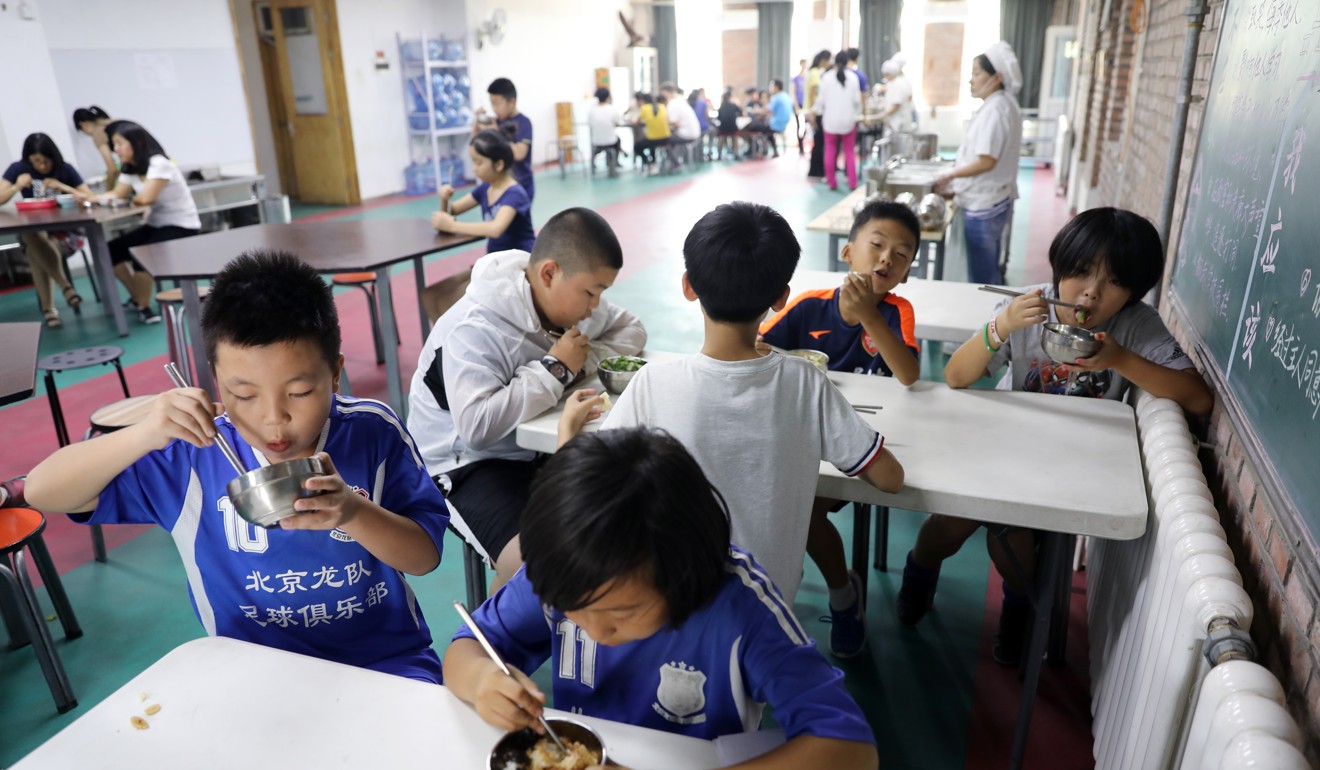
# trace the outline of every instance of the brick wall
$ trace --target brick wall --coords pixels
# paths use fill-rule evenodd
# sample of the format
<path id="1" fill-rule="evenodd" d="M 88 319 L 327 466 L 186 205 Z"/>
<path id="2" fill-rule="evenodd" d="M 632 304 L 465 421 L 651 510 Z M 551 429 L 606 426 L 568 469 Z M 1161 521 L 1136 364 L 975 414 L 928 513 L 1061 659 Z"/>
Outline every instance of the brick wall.
<path id="1" fill-rule="evenodd" d="M 1083 54 L 1075 119 L 1079 129 L 1077 150 L 1093 160 L 1090 172 L 1072 180 L 1072 184 L 1093 184 L 1099 194 L 1093 198 L 1131 209 L 1158 222 L 1185 34 L 1187 0 L 1149 0 L 1144 33 L 1134 33 L 1129 24 L 1134 0 L 1114 0 L 1105 31 L 1100 30 L 1100 2 L 1091 2 L 1080 20 Z M 1288 708 L 1306 735 L 1305 755 L 1312 764 L 1320 767 L 1320 620 L 1316 620 L 1320 589 L 1301 566 L 1319 561 L 1320 554 L 1307 544 L 1288 538 L 1283 521 L 1295 521 L 1295 513 L 1273 508 L 1260 484 L 1261 472 L 1244 453 L 1243 439 L 1219 400 L 1208 421 L 1196 427 L 1201 438 L 1214 448 L 1202 449 L 1201 458 L 1245 586 L 1256 608 L 1251 633 L 1259 648 L 1259 658 L 1284 684 Z M 1201 39 L 1180 174 L 1170 242 L 1176 244 L 1225 0 L 1212 0 Z M 1174 333 L 1195 359 L 1195 353 L 1166 302 L 1161 310 Z M 1095 66 L 1098 56 L 1108 56 L 1104 68 Z M 1135 89 L 1135 98 L 1127 102 L 1128 89 Z"/>
<path id="2" fill-rule="evenodd" d="M 724 85 L 733 86 L 739 102 L 743 99 L 743 89 L 749 86 L 756 86 L 757 33 L 757 29 L 723 30 L 723 53 L 722 60 Z M 708 95 L 718 102 L 719 94 L 708 88 Z"/>

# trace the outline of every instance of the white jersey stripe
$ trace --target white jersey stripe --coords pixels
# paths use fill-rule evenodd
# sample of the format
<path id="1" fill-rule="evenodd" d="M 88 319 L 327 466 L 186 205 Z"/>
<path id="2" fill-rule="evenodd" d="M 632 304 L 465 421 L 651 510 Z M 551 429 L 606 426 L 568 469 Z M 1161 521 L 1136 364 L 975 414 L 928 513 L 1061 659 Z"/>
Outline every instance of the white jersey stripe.
<path id="1" fill-rule="evenodd" d="M 381 402 L 367 399 L 356 399 L 339 396 L 339 409 L 341 413 L 362 413 L 375 414 L 379 416 L 395 428 L 401 438 L 407 445 L 418 468 L 426 468 L 413 439 L 394 413 L 385 405 Z"/>
<path id="2" fill-rule="evenodd" d="M 730 555 L 735 557 L 744 568 L 748 569 L 751 574 L 759 579 L 767 591 L 767 595 L 777 602 L 794 624 L 798 633 L 804 638 L 808 638 L 808 635 L 794 614 L 791 605 L 786 601 L 762 565 L 754 561 L 752 556 L 746 552 L 731 550 Z"/>
<path id="3" fill-rule="evenodd" d="M 215 615 L 197 564 L 196 548 L 203 502 L 201 483 L 194 469 L 189 471 L 189 480 L 180 514 L 174 527 L 170 532 L 181 558 L 194 599 L 198 616 L 209 636 L 216 636 L 216 624 Z"/>
<path id="4" fill-rule="evenodd" d="M 771 590 L 742 564 L 733 563 L 726 565 L 726 570 L 736 575 L 747 588 L 751 589 L 758 599 L 776 619 L 780 627 L 793 644 L 802 645 L 807 643 L 807 636 L 800 626 L 795 616 L 783 603 L 777 593 Z M 734 560 L 741 560 L 735 553 Z"/>

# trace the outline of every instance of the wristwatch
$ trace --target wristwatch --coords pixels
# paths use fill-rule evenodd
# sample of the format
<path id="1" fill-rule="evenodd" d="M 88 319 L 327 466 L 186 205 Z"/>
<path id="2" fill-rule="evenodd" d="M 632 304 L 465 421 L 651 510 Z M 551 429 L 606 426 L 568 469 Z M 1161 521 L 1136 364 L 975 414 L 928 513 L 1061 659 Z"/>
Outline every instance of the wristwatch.
<path id="1" fill-rule="evenodd" d="M 565 364 L 555 357 L 550 355 L 541 357 L 540 362 L 549 372 L 553 376 L 563 385 L 568 385 L 572 378 L 572 373 Z"/>

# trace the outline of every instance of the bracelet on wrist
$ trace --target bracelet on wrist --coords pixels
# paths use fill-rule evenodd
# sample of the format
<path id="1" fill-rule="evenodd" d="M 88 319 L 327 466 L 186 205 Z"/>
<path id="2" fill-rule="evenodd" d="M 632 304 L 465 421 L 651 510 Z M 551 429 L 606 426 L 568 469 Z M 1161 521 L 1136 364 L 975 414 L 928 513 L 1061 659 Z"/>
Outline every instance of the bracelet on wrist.
<path id="1" fill-rule="evenodd" d="M 998 352 L 999 347 L 992 346 L 989 335 L 990 324 L 988 323 L 983 326 L 982 334 L 983 342 L 987 351 L 993 354 Z"/>
<path id="2" fill-rule="evenodd" d="M 998 333 L 997 331 L 996 324 L 997 319 L 993 317 L 988 323 L 988 329 L 990 337 L 996 347 L 1002 347 L 1004 341 Z"/>

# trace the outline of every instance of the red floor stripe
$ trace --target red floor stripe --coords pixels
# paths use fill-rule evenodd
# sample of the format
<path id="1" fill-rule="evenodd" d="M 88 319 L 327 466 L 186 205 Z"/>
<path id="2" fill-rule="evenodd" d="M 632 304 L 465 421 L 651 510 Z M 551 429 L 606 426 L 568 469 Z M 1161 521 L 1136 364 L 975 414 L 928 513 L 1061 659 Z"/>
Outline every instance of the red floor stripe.
<path id="1" fill-rule="evenodd" d="M 1092 748 L 1086 609 L 1086 573 L 1078 571 L 1073 578 L 1065 661 L 1059 664 L 1045 664 L 1041 674 L 1023 766 L 1029 768 L 1081 769 L 1094 767 Z M 1009 761 L 1022 690 L 1015 668 L 998 665 L 990 656 L 1002 601 L 1002 579 L 992 566 L 987 586 L 986 607 L 982 630 L 980 659 L 976 675 L 968 739 L 966 770 L 1001 770 Z"/>
<path id="2" fill-rule="evenodd" d="M 1055 235 L 1071 217 L 1066 198 L 1055 193 L 1055 177 L 1052 169 L 1036 168 L 1033 175 L 1031 197 L 1031 213 L 1028 223 L 1027 250 L 1024 268 L 1024 284 L 1046 283 L 1052 280 L 1052 272 L 1048 262 L 1048 248 Z"/>

